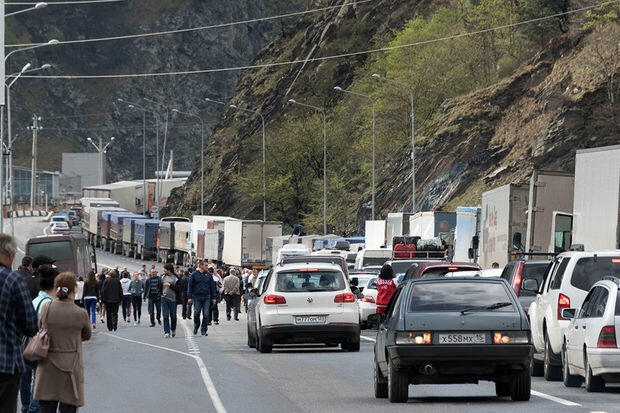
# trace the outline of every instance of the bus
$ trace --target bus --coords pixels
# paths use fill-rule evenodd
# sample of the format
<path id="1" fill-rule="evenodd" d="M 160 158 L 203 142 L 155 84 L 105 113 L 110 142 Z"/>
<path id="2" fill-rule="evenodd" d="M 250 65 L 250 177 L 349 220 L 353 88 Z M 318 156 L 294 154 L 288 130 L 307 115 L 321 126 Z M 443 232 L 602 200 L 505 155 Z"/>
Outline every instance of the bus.
<path id="1" fill-rule="evenodd" d="M 55 264 L 59 272 L 69 271 L 79 276 L 86 278 L 91 269 L 97 270 L 95 250 L 93 246 L 89 246 L 86 239 L 82 234 L 73 234 L 46 235 L 30 238 L 26 243 L 26 255 L 33 257 L 40 255 L 46 255 L 56 260 Z"/>

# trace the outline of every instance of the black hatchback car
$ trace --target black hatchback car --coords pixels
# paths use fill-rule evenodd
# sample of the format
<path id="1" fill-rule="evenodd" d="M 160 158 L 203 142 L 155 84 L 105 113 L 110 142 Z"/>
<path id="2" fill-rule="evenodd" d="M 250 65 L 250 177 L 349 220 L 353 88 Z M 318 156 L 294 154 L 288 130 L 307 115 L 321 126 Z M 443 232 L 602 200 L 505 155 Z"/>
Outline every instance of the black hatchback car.
<path id="1" fill-rule="evenodd" d="M 385 320 L 380 324 L 374 349 L 374 382 L 375 398 L 387 398 L 392 402 L 407 402 L 409 384 L 477 383 L 481 380 L 495 381 L 496 395 L 502 397 L 509 396 L 514 400 L 530 400 L 531 380 L 529 369 L 532 351 L 530 329 L 526 316 L 512 289 L 505 280 L 498 278 L 464 277 L 417 278 L 402 284 L 398 287 L 387 308 Z"/>

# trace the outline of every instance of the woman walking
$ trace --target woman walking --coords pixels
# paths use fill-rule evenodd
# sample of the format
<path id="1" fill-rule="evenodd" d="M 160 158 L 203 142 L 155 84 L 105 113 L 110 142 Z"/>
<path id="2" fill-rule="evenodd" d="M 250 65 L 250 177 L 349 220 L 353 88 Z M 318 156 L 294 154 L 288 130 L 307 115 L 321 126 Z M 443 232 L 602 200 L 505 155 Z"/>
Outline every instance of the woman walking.
<path id="1" fill-rule="evenodd" d="M 97 281 L 94 270 L 91 270 L 88 274 L 86 280 L 84 284 L 83 296 L 84 306 L 91 318 L 92 328 L 96 328 L 96 307 L 99 295 L 99 289 Z"/>
<path id="2" fill-rule="evenodd" d="M 134 278 L 131 282 L 129 286 L 129 291 L 131 295 L 132 304 L 134 321 L 134 326 L 140 324 L 142 301 L 142 296 L 144 292 L 144 282 L 140 278 L 140 272 L 134 272 Z"/>
<path id="3" fill-rule="evenodd" d="M 89 340 L 91 336 L 91 322 L 86 311 L 74 304 L 75 297 L 77 290 L 77 277 L 73 273 L 63 272 L 54 279 L 54 287 L 56 298 L 43 307 L 39 321 L 39 328 L 45 321 L 50 339 L 50 345 L 48 357 L 38 362 L 36 376 L 34 398 L 40 401 L 40 413 L 76 412 L 78 407 L 85 405 L 84 390 L 84 378 L 82 348 L 82 341 Z"/>

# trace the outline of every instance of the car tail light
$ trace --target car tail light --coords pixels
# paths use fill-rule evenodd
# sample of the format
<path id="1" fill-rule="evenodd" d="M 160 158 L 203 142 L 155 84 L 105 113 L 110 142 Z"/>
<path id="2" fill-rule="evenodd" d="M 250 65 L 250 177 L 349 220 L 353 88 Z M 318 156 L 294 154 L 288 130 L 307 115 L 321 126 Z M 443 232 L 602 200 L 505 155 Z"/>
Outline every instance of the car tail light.
<path id="1" fill-rule="evenodd" d="M 265 296 L 263 302 L 264 300 L 264 303 L 269 305 L 274 304 L 286 304 L 286 300 L 285 297 L 278 295 L 270 294 L 266 296 Z"/>
<path id="2" fill-rule="evenodd" d="M 566 308 L 566 309 L 570 308 L 570 298 L 564 294 L 560 293 L 558 297 L 557 308 L 557 316 L 558 320 L 567 320 L 567 318 L 562 317 L 562 309 Z"/>
<path id="3" fill-rule="evenodd" d="M 528 331 L 505 331 L 503 332 L 493 332 L 493 344 L 530 344 L 530 337 Z"/>
<path id="4" fill-rule="evenodd" d="M 600 348 L 617 348 L 615 333 L 615 328 L 612 324 L 608 326 L 604 326 L 601 330 L 598 338 L 597 347 Z"/>
<path id="5" fill-rule="evenodd" d="M 360 299 L 360 301 L 369 303 L 373 303 L 377 302 L 375 300 L 372 296 L 368 295 Z"/>
<path id="6" fill-rule="evenodd" d="M 432 344 L 432 332 L 397 332 L 395 340 L 396 344 Z"/>
<path id="7" fill-rule="evenodd" d="M 512 286 L 514 291 L 517 296 L 520 296 L 521 285 L 522 281 L 522 275 L 524 264 L 525 263 L 521 262 L 517 265 L 516 274 L 516 275 L 513 281 L 513 285 Z"/>
<path id="8" fill-rule="evenodd" d="M 339 294 L 335 296 L 334 301 L 336 303 L 350 303 L 355 302 L 356 298 L 356 296 L 350 292 L 345 293 Z"/>

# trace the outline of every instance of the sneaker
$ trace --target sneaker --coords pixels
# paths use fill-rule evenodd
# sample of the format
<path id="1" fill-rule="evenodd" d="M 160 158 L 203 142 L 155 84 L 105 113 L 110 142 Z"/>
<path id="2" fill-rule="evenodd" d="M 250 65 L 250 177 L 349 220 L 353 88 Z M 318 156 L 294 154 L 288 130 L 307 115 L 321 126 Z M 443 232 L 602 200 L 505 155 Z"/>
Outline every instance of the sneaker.
<path id="1" fill-rule="evenodd" d="M 209 321 L 208 325 L 212 325 L 211 321 L 210 323 Z"/>
<path id="2" fill-rule="evenodd" d="M 219 322 L 217 321 L 214 322 L 215 325 L 219 325 Z"/>
<path id="3" fill-rule="evenodd" d="M 140 320 L 137 321 L 138 325 L 140 324 Z"/>
<path id="4" fill-rule="evenodd" d="M 197 334 L 198 330 L 198 328 L 194 328 L 193 333 L 195 336 Z"/>
<path id="5" fill-rule="evenodd" d="M 208 336 L 208 333 L 206 332 L 202 332 L 201 335 L 204 336 Z"/>
<path id="6" fill-rule="evenodd" d="M 135 326 L 137 326 L 137 323 L 135 322 L 132 324 Z"/>
<path id="7" fill-rule="evenodd" d="M 155 324 L 151 324 L 150 327 L 155 327 Z"/>
<path id="8" fill-rule="evenodd" d="M 164 336 L 164 338 L 170 338 L 170 334 L 169 333 L 165 333 Z"/>
<path id="9" fill-rule="evenodd" d="M 174 337 L 176 336 L 176 331 L 174 330 L 171 331 L 171 336 Z"/>
<path id="10" fill-rule="evenodd" d="M 161 325 L 161 319 L 157 319 L 158 324 Z"/>
<path id="11" fill-rule="evenodd" d="M 93 323 L 92 326 L 93 329 L 96 329 L 96 323 Z"/>

